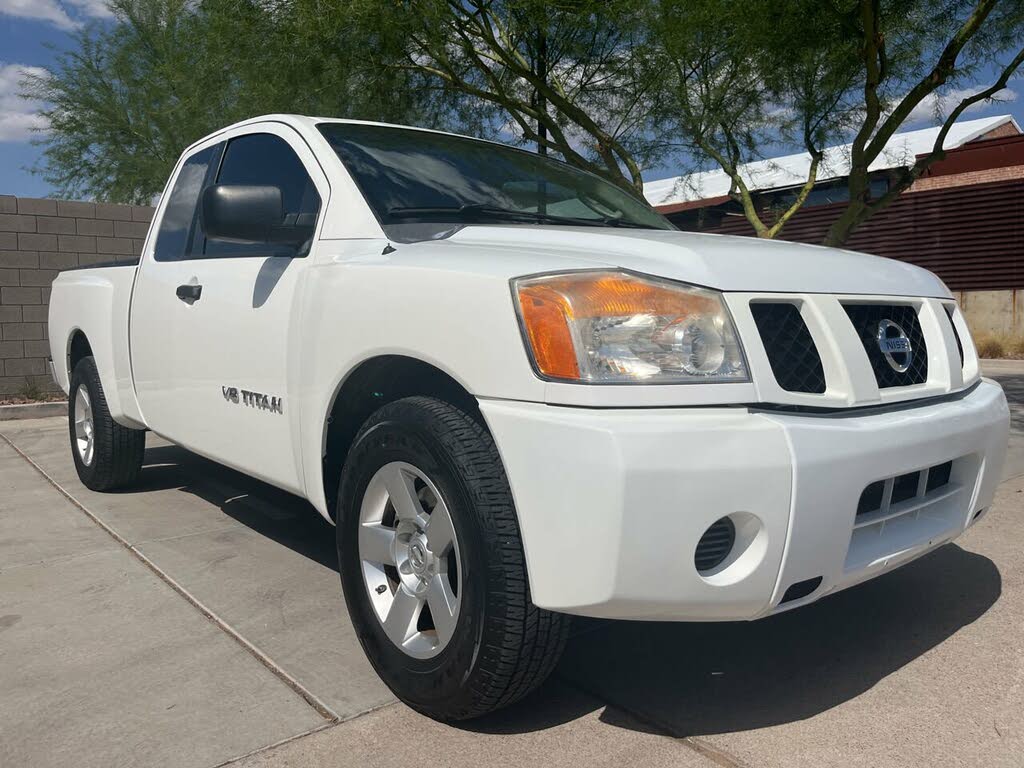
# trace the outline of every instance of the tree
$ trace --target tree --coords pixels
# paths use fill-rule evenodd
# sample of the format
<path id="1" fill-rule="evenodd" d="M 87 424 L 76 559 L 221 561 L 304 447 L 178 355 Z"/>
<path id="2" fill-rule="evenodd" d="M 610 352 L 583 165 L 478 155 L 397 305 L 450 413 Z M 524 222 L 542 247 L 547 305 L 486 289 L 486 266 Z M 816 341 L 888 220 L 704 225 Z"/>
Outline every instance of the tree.
<path id="1" fill-rule="evenodd" d="M 435 77 L 452 89 L 496 109 L 498 126 L 513 129 L 521 140 L 535 143 L 542 151 L 553 151 L 572 165 L 596 173 L 638 196 L 642 195 L 642 168 L 651 145 L 645 134 L 648 111 L 648 82 L 638 70 L 634 53 L 644 31 L 639 23 L 644 0 L 623 0 L 611 4 L 600 0 L 400 0 L 386 6 L 410 43 L 401 67 Z"/>
<path id="2" fill-rule="evenodd" d="M 879 0 L 860 0 L 843 4 L 834 10 L 857 42 L 855 65 L 859 71 L 863 110 L 851 147 L 848 182 L 849 204 L 829 230 L 824 244 L 841 246 L 858 227 L 908 189 L 931 165 L 945 156 L 944 141 L 951 127 L 966 110 L 998 94 L 1024 61 L 1024 5 L 1017 0 L 938 0 L 883 2 Z M 887 191 L 876 199 L 871 197 L 870 166 L 881 154 L 887 141 L 923 103 L 955 88 L 968 86 L 985 66 L 995 67 L 997 73 L 988 83 L 961 94 L 944 118 L 931 151 L 920 156 L 890 179 Z"/>
<path id="3" fill-rule="evenodd" d="M 717 0 L 663 0 L 652 4 L 647 45 L 639 57 L 652 72 L 661 73 L 654 117 L 659 139 L 668 148 L 679 148 L 718 165 L 730 179 L 729 197 L 738 203 L 758 237 L 774 238 L 804 202 L 815 185 L 827 142 L 838 137 L 849 120 L 851 107 L 846 96 L 854 77 L 840 52 L 834 22 L 817 11 L 818 2 L 793 1 L 782 4 L 757 0 L 741 3 L 724 3 Z M 784 143 L 801 145 L 809 155 L 808 171 L 793 199 L 777 210 L 760 207 L 749 164 L 764 157 L 767 148 Z"/>
<path id="4" fill-rule="evenodd" d="M 852 135 L 848 207 L 829 232 L 827 243 L 840 245 L 862 223 L 893 200 L 943 154 L 942 143 L 953 122 L 968 109 L 1000 92 L 1024 59 L 1024 3 L 1017 0 L 676 0 L 318 0 L 113 0 L 116 23 L 79 32 L 78 49 L 64 54 L 48 78 L 29 78 L 27 95 L 45 101 L 51 129 L 43 138 L 46 177 L 61 194 L 143 202 L 158 192 L 183 147 L 226 123 L 267 112 L 290 111 L 445 127 L 531 143 L 642 197 L 644 167 L 681 153 L 720 166 L 730 179 L 730 192 L 759 236 L 775 238 L 807 199 L 829 159 L 823 148 Z M 886 194 L 871 198 L 870 169 L 890 137 L 927 103 L 958 93 L 932 151 L 893 176 Z M 809 154 L 808 170 L 791 200 L 777 210 L 765 210 L 746 168 L 774 147 L 797 145 Z M 995 72 L 981 88 L 962 91 L 994 66 Z"/>
<path id="5" fill-rule="evenodd" d="M 966 110 L 1000 92 L 1024 59 L 1024 5 L 1017 0 L 794 0 L 784 3 L 721 3 L 714 0 L 660 0 L 652 25 L 650 62 L 666 74 L 659 103 L 661 124 L 674 128 L 679 146 L 718 165 L 731 180 L 730 197 L 738 203 L 759 237 L 775 237 L 806 200 L 828 158 L 823 151 L 827 145 L 853 136 L 849 158 L 832 158 L 848 166 L 849 204 L 827 233 L 826 244 L 841 245 L 868 218 L 891 203 L 944 154 L 943 143 L 952 125 Z M 892 174 L 885 194 L 871 197 L 871 168 L 891 138 L 921 106 L 945 93 L 960 93 L 951 109 L 942 115 L 941 128 L 932 150 Z M 749 163 L 764 157 L 768 148 L 782 144 L 802 146 L 809 156 L 808 173 L 793 197 L 775 210 L 761 206 L 749 173 Z M 995 66 L 997 72 L 988 84 L 969 88 L 983 70 Z M 670 142 L 672 130 L 659 132 Z"/>
<path id="6" fill-rule="evenodd" d="M 312 1 L 216 0 L 114 0 L 115 22 L 109 27 L 93 26 L 77 33 L 77 48 L 63 54 L 49 76 L 27 79 L 26 93 L 49 104 L 43 111 L 51 127 L 42 137 L 44 166 L 39 170 L 59 195 L 123 202 L 149 202 L 162 188 L 181 150 L 203 136 L 234 121 L 272 112 L 295 112 L 396 121 L 444 122 L 439 115 L 450 110 L 425 83 L 410 83 L 410 74 L 392 67 L 370 68 L 367 57 L 387 55 L 378 48 L 395 42 L 359 21 L 364 4 L 359 0 L 331 4 L 329 13 L 318 13 Z"/>

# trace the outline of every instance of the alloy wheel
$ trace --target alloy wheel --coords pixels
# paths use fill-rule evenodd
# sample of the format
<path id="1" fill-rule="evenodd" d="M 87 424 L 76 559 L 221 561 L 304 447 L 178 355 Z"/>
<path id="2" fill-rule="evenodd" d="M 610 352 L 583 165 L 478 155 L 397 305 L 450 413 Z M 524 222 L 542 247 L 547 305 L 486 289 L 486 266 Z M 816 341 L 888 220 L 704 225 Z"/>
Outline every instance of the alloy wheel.
<path id="1" fill-rule="evenodd" d="M 391 462 L 381 467 L 371 478 L 362 501 L 358 539 L 360 563 L 365 586 L 375 613 L 389 639 L 411 657 L 423 659 L 437 655 L 445 648 L 454 633 L 460 611 L 462 570 L 457 537 L 448 506 L 434 483 L 421 469 L 404 462 Z"/>
<path id="2" fill-rule="evenodd" d="M 80 386 L 77 391 L 74 410 L 75 438 L 75 445 L 80 459 L 85 466 L 92 465 L 95 449 L 95 430 L 91 402 L 85 386 Z"/>

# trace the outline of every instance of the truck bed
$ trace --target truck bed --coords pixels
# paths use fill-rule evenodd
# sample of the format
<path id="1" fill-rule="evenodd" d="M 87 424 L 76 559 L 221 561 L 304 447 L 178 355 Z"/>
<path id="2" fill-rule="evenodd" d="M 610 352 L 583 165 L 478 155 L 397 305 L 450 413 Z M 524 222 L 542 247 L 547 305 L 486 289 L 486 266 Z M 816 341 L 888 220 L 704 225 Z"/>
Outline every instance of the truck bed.
<path id="1" fill-rule="evenodd" d="M 126 425 L 142 426 L 141 416 L 132 386 L 128 338 L 128 325 L 131 296 L 138 267 L 137 263 L 117 263 L 83 267 L 62 272 L 53 282 L 48 316 L 51 360 L 55 380 L 66 393 L 70 387 L 70 350 L 78 330 L 86 336 L 96 363 L 111 415 Z"/>

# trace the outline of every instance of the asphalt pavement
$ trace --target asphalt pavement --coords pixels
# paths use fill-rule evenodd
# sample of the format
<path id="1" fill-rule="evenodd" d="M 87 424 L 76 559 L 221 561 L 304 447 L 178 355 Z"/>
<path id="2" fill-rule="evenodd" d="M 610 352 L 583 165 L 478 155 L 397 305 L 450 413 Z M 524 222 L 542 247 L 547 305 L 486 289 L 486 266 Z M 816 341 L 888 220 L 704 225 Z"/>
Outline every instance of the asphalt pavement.
<path id="1" fill-rule="evenodd" d="M 495 765 L 690 766 L 1024 766 L 1024 363 L 985 365 L 1004 386 L 1012 402 L 1013 437 L 1004 481 L 992 510 L 959 540 L 893 573 L 790 613 L 751 623 L 697 624 L 578 621 L 563 660 L 548 684 L 515 707 L 458 727 L 434 723 L 396 702 L 370 669 L 353 635 L 342 602 L 331 529 L 305 502 L 150 436 L 140 484 L 120 494 L 93 494 L 78 483 L 69 453 L 66 420 L 58 417 L 0 425 L 0 766 L 321 766 Z"/>

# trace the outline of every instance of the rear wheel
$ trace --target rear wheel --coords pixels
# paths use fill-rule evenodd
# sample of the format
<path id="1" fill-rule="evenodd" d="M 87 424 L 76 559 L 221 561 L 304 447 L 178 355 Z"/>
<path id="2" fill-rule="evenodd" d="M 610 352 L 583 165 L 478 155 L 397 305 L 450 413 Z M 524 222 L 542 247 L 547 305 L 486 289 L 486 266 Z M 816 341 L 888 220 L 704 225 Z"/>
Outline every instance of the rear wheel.
<path id="1" fill-rule="evenodd" d="M 98 491 L 112 490 L 130 484 L 136 479 L 143 460 L 145 431 L 128 428 L 115 422 L 110 415 L 94 359 L 88 356 L 78 361 L 72 373 L 69 397 L 69 428 L 72 453 L 79 478 L 86 487 Z"/>
<path id="2" fill-rule="evenodd" d="M 454 406 L 432 398 L 416 397 L 393 402 L 377 411 L 360 430 L 345 463 L 338 499 L 338 550 L 347 605 L 361 643 L 376 671 L 397 696 L 414 708 L 438 719 L 457 720 L 482 715 L 519 699 L 544 681 L 557 661 L 568 633 L 569 617 L 537 608 L 530 600 L 521 539 L 507 480 L 491 436 L 476 419 Z"/>

